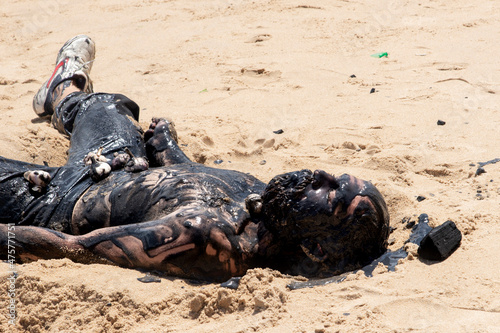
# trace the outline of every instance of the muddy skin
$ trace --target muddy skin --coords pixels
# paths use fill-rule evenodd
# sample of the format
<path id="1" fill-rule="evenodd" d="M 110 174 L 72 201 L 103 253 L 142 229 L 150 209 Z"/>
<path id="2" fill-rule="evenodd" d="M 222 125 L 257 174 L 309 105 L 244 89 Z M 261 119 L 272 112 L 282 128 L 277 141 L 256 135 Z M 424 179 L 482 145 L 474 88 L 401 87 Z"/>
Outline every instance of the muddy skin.
<path id="1" fill-rule="evenodd" d="M 81 166 L 74 172 L 66 168 L 46 168 L 52 178 L 46 195 L 26 197 L 29 186 L 12 176 L 12 168 L 26 172 L 33 167 L 14 161 L 0 160 L 0 196 L 5 197 L 11 185 L 18 185 L 18 198 L 29 201 L 43 200 L 42 215 L 29 219 L 16 209 L 20 205 L 11 200 L 0 205 L 0 222 L 17 220 L 15 244 L 18 261 L 67 257 L 77 262 L 104 262 L 125 267 L 160 271 L 170 275 L 210 281 L 224 281 L 231 277 L 243 275 L 247 269 L 254 267 L 271 267 L 286 273 L 308 276 L 329 276 L 362 267 L 385 251 L 388 237 L 389 217 L 383 198 L 372 184 L 347 175 L 335 177 L 325 172 L 304 170 L 277 176 L 266 185 L 252 176 L 240 172 L 210 168 L 190 161 L 178 146 L 170 124 L 162 119 L 155 119 L 146 134 L 145 157 L 149 162 L 150 169 L 132 173 L 123 169 L 112 171 L 104 180 L 92 181 L 87 166 Z M 0 226 L 0 246 L 3 256 L 7 251 L 7 224 Z M 52 203 L 54 209 L 49 213 L 45 213 Z M 58 223 L 66 218 L 68 223 Z"/>
<path id="2" fill-rule="evenodd" d="M 388 250 L 383 254 L 369 264 L 361 268 L 361 269 L 367 277 L 372 277 L 373 272 L 380 262 L 386 266 L 387 266 L 388 271 L 394 271 L 400 259 L 405 259 L 408 255 L 404 246 L 395 251 Z M 328 278 L 320 279 L 313 279 L 303 282 L 294 281 L 286 286 L 291 290 L 295 290 L 305 288 L 311 288 L 317 286 L 322 286 L 333 283 L 340 283 L 344 281 L 349 273 L 341 274 Z M 432 229 L 429 225 L 428 214 L 421 214 L 418 219 L 419 223 L 415 225 L 412 229 L 408 239 L 405 243 L 412 243 L 420 246 L 422 240 Z"/>
<path id="3" fill-rule="evenodd" d="M 336 178 L 319 169 L 312 174 L 308 169 L 278 176 L 271 180 L 262 197 L 264 221 L 265 226 L 276 235 L 273 246 L 287 250 L 287 254 L 283 255 L 281 250 L 275 265 L 279 269 L 306 276 L 330 276 L 355 269 L 367 264 L 384 252 L 387 247 L 387 240 L 389 233 L 389 215 L 383 197 L 372 184 L 349 175 L 343 175 Z"/>

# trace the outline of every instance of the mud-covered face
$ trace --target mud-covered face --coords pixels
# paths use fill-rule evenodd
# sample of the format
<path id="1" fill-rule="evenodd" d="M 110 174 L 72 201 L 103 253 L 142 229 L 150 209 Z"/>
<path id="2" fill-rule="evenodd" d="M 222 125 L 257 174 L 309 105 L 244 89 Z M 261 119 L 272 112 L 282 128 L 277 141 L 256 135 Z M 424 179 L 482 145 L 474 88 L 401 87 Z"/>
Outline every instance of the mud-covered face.
<path id="1" fill-rule="evenodd" d="M 381 195 L 372 184 L 348 175 L 336 177 L 318 169 L 314 173 L 309 170 L 303 170 L 277 176 L 269 183 L 262 197 L 266 228 L 275 234 L 284 247 L 292 251 L 288 255 L 291 259 L 300 262 L 307 258 L 306 262 L 311 261 L 327 270 L 337 272 L 353 269 L 380 255 L 385 250 L 388 235 L 389 219 L 385 203 Z"/>
<path id="2" fill-rule="evenodd" d="M 303 184 L 303 189 L 294 193 L 294 202 L 290 202 L 290 209 L 288 213 L 288 217 L 296 222 L 305 218 L 311 218 L 318 215 L 325 214 L 329 216 L 334 213 L 334 207 L 332 206 L 332 202 L 335 192 L 339 188 L 339 184 L 335 178 L 335 177 L 321 170 L 317 170 L 312 174 L 312 178 L 308 178 L 309 182 Z"/>

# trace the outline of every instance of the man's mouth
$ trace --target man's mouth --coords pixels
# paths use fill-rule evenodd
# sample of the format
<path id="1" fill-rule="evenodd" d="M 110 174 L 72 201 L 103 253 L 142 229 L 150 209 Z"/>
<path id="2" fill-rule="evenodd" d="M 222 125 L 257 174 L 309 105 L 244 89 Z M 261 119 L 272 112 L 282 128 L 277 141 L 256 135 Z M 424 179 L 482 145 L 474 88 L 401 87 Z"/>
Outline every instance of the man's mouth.
<path id="1" fill-rule="evenodd" d="M 304 239 L 300 245 L 300 246 L 303 251 L 312 261 L 320 263 L 324 262 L 328 257 L 328 254 L 324 252 L 320 244 L 316 242 L 311 242 L 310 240 L 306 239 L 305 240 Z"/>

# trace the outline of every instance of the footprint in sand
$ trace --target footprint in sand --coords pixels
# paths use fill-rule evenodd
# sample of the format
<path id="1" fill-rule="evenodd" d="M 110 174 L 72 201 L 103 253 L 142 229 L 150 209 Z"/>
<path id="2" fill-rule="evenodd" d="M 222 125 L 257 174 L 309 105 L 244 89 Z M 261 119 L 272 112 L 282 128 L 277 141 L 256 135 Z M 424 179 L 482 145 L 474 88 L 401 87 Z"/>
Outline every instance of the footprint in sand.
<path id="1" fill-rule="evenodd" d="M 267 139 L 269 140 L 263 139 L 261 139 L 255 140 L 254 144 L 262 146 L 264 148 L 269 148 L 273 147 L 274 143 L 275 143 L 275 139 L 274 138 L 272 139 Z"/>
<path id="2" fill-rule="evenodd" d="M 202 139 L 202 141 L 205 145 L 209 146 L 213 146 L 214 145 L 214 141 L 208 136 L 204 136 Z"/>
<path id="3" fill-rule="evenodd" d="M 237 145 L 242 148 L 233 148 L 232 151 L 238 156 L 247 156 L 245 157 L 259 155 L 263 154 L 263 149 L 268 149 L 274 147 L 275 143 L 276 142 L 274 138 L 268 139 L 261 138 L 254 141 L 253 145 L 247 142 L 247 140 L 240 140 Z"/>
<path id="4" fill-rule="evenodd" d="M 269 34 L 260 34 L 251 38 L 244 42 L 247 43 L 260 43 L 269 40 L 272 36 Z"/>
<path id="5" fill-rule="evenodd" d="M 359 151 L 363 151 L 367 154 L 369 155 L 373 155 L 381 152 L 381 148 L 377 145 L 371 144 L 373 145 L 357 144 L 353 142 L 347 141 L 340 146 L 343 148 L 349 150 Z"/>
<path id="6" fill-rule="evenodd" d="M 241 74 L 245 76 L 257 77 L 261 77 L 280 78 L 281 76 L 281 71 L 277 70 L 273 71 L 266 70 L 265 68 L 257 68 L 245 67 L 240 70 Z"/>

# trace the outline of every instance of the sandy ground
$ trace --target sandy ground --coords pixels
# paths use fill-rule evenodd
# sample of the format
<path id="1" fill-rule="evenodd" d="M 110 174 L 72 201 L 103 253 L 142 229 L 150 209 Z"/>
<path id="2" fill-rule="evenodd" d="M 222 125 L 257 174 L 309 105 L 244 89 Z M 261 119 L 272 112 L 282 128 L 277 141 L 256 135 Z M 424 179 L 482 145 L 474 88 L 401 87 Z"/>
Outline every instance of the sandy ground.
<path id="1" fill-rule="evenodd" d="M 486 173 L 474 176 L 479 164 L 500 157 L 499 69 L 500 9 L 494 1 L 377 1 L 157 1 L 153 0 L 65 1 L 3 0 L 0 13 L 0 156 L 56 166 L 64 163 L 69 140 L 36 117 L 31 108 L 32 97 L 53 70 L 56 54 L 63 42 L 79 33 L 89 34 L 98 45 L 92 75 L 95 91 L 124 93 L 142 106 L 141 124 L 146 126 L 153 115 L 173 118 L 184 150 L 196 161 L 210 165 L 222 158 L 220 167 L 249 172 L 266 182 L 276 174 L 303 168 L 324 169 L 335 174 L 348 173 L 372 181 L 385 196 L 391 215 L 393 249 L 400 248 L 410 232 L 401 221 L 414 220 L 420 213 L 428 213 L 433 227 L 452 219 L 464 235 L 461 247 L 446 261 L 430 265 L 413 256 L 402 261 L 392 273 L 379 266 L 373 278 L 351 273 L 343 283 L 292 291 L 285 286 L 294 279 L 266 269 L 249 270 L 237 291 L 224 289 L 215 284 L 197 285 L 183 279 L 162 279 L 160 283 L 145 284 L 136 280 L 144 273 L 105 265 L 80 265 L 64 259 L 17 265 L 16 326 L 8 325 L 8 264 L 1 263 L 1 332 L 59 332 L 500 332 L 500 163 L 484 165 Z M 378 52 L 388 52 L 387 59 L 369 56 Z"/>

